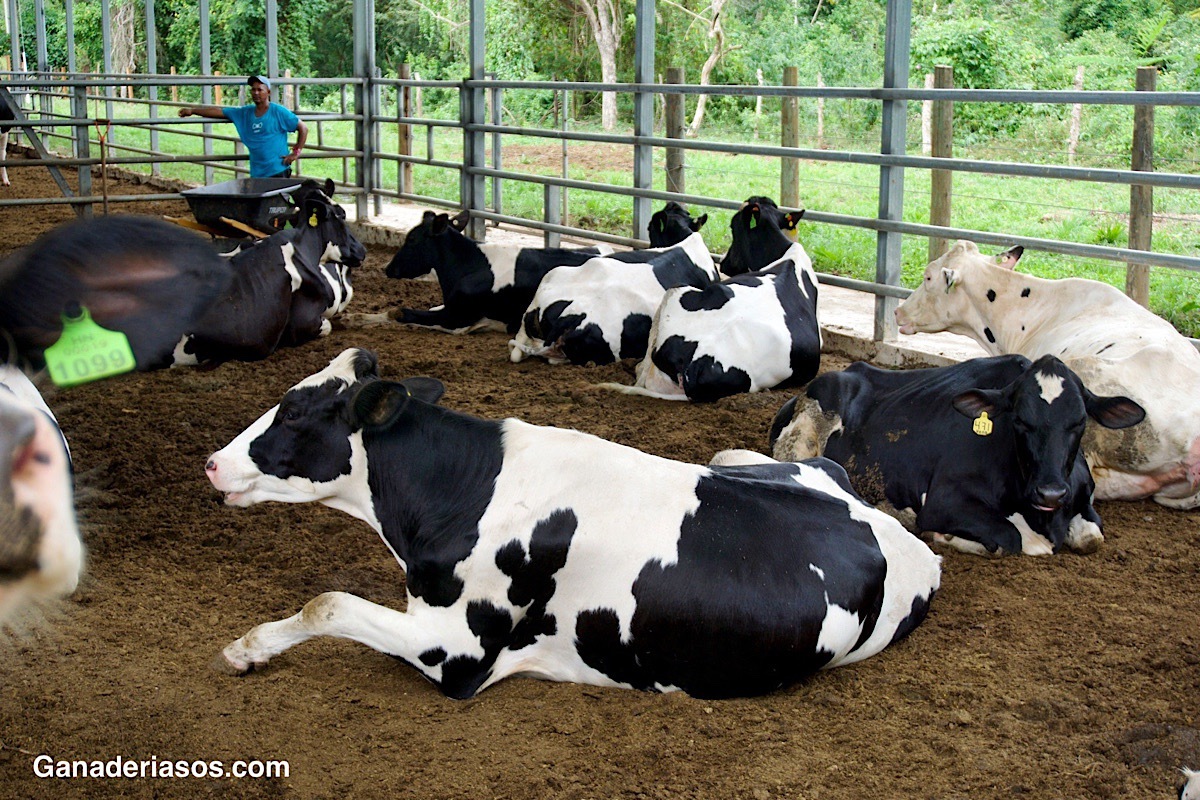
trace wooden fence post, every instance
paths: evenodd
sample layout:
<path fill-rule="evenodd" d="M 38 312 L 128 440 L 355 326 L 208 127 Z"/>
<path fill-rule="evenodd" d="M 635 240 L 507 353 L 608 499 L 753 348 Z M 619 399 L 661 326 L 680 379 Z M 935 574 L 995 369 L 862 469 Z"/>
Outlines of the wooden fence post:
<path fill-rule="evenodd" d="M 932 103 L 931 124 L 931 155 L 935 158 L 950 158 L 953 154 L 953 101 L 937 100 Z M 953 171 L 936 169 L 931 172 L 930 225 L 949 227 L 951 220 L 952 184 Z M 934 87 L 940 89 L 954 88 L 953 66 L 936 65 L 934 75 Z M 940 237 L 930 237 L 929 242 L 929 261 L 933 261 L 945 252 L 949 241 Z"/>
<path fill-rule="evenodd" d="M 412 156 L 412 125 L 401 123 L 398 127 L 398 133 L 399 155 Z M 400 162 L 398 172 L 398 189 L 400 193 L 412 193 L 412 164 L 408 162 Z M 407 117 L 412 116 L 412 89 L 408 86 L 401 86 L 398 101 L 398 109 L 400 116 Z M 399 79 L 404 80 L 410 80 L 412 75 L 411 64 L 404 63 L 399 66 Z"/>
<path fill-rule="evenodd" d="M 1148 185 L 1132 184 L 1130 191 L 1130 209 L 1129 248 L 1147 251 L 1151 249 L 1153 222 L 1153 188 Z M 1154 105 L 1139 105 L 1134 107 L 1134 126 L 1131 163 L 1131 170 L 1153 172 Z M 1127 266 L 1126 294 L 1145 308 L 1149 306 L 1149 266 L 1130 262 Z M 1156 91 L 1157 68 L 1151 66 L 1137 68 L 1136 91 Z"/>
<path fill-rule="evenodd" d="M 667 94 L 666 99 L 665 127 L 667 138 L 683 139 L 685 130 L 685 96 L 680 94 Z M 681 193 L 685 192 L 685 153 L 683 149 L 669 146 L 666 150 L 666 188 L 668 192 Z M 671 67 L 666 70 L 666 84 L 684 84 L 685 73 L 683 68 Z"/>
<path fill-rule="evenodd" d="M 282 94 L 282 104 L 286 107 L 294 111 L 297 109 L 296 100 L 296 88 L 293 84 L 289 83 L 283 87 Z M 291 69 L 285 69 L 283 75 L 286 80 L 290 80 L 292 76 Z"/>
<path fill-rule="evenodd" d="M 171 101 L 178 104 L 179 98 L 179 86 L 172 81 L 171 90 Z M 176 74 L 176 66 L 171 66 L 169 71 L 172 76 Z"/>
<path fill-rule="evenodd" d="M 1075 162 L 1076 151 L 1081 131 L 1081 121 L 1083 105 L 1079 103 L 1073 104 L 1069 129 L 1068 152 L 1068 164 L 1073 166 Z M 1073 86 L 1076 91 L 1083 91 L 1084 68 L 1081 64 L 1077 69 Z"/>
<path fill-rule="evenodd" d="M 216 106 L 223 106 L 223 86 L 217 83 L 214 87 L 213 99 Z M 216 77 L 220 77 L 222 73 L 218 70 L 214 70 L 213 75 Z"/>
<path fill-rule="evenodd" d="M 757 95 L 755 105 L 755 115 L 754 138 L 757 139 L 761 138 L 762 111 L 763 103 L 763 95 Z M 760 68 L 756 70 L 756 77 L 758 86 L 763 86 L 765 82 L 762 70 Z"/>
<path fill-rule="evenodd" d="M 781 165 L 780 207 L 800 208 L 799 191 L 799 158 L 782 157 Z M 783 97 L 781 113 L 781 147 L 799 147 L 799 128 L 798 97 Z M 783 86 L 799 86 L 798 67 L 784 67 Z"/>

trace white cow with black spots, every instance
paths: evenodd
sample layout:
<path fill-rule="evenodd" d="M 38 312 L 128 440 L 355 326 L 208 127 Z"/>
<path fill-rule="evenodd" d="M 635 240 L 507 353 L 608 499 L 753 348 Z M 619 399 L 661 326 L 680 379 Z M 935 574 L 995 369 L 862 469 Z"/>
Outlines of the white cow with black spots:
<path fill-rule="evenodd" d="M 1140 499 L 1150 497 L 1163 505 L 1186 509 L 1200 506 L 1200 352 L 1176 329 L 1108 284 L 1082 279 L 1045 280 L 1013 271 L 1024 250 L 1018 246 L 994 257 L 982 255 L 974 243 L 960 240 L 948 252 L 928 265 L 921 285 L 895 311 L 901 334 L 947 331 L 973 337 L 991 354 L 1021 354 L 1033 360 L 1046 353 L 1062 359 L 1093 392 L 1131 397 L 1147 411 L 1144 423 L 1120 431 L 1089 424 L 1082 447 L 1096 482 L 1096 499 Z"/>

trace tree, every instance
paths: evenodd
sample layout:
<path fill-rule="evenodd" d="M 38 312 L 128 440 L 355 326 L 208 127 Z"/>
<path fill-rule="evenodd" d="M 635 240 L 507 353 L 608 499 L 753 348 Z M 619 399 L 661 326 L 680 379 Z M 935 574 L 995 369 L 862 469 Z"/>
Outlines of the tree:
<path fill-rule="evenodd" d="M 724 54 L 740 47 L 727 47 L 725 33 L 722 22 L 722 12 L 728 0 L 713 0 L 708 9 L 712 14 L 708 17 L 702 16 L 671 0 L 663 0 L 666 4 L 676 8 L 704 23 L 708 26 L 707 37 L 713 41 L 712 48 L 700 71 L 700 85 L 709 85 L 713 70 Z M 702 93 L 698 98 L 692 121 L 685 134 L 690 137 L 696 136 L 703 121 L 708 97 Z"/>
<path fill-rule="evenodd" d="M 624 21 L 619 9 L 619 0 L 561 0 L 566 6 L 586 16 L 599 52 L 601 69 L 601 82 L 606 83 L 615 83 L 617 79 L 616 55 L 621 45 Z M 611 130 L 615 127 L 617 115 L 616 97 L 614 92 L 603 92 L 602 97 L 602 125 L 605 130 Z"/>

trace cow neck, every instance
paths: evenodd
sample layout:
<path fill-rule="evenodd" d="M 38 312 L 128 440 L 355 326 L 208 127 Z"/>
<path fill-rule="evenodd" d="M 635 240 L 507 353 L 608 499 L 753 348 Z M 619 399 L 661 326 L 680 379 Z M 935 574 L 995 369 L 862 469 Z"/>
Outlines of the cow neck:
<path fill-rule="evenodd" d="M 969 297 L 979 319 L 978 328 L 960 331 L 974 338 L 992 355 L 1018 353 L 1035 359 L 1045 352 L 1043 345 L 1045 327 L 1056 325 L 1062 314 L 1064 302 L 1071 305 L 1070 298 L 1055 282 L 992 265 L 984 265 L 980 272 L 980 286 L 971 288 Z M 995 301 L 988 301 L 988 290 L 996 293 Z M 989 330 L 995 342 L 986 338 Z M 1076 309 L 1083 314 L 1085 309 Z"/>
<path fill-rule="evenodd" d="M 436 259 L 434 268 L 445 299 L 448 290 L 453 291 L 464 277 L 489 270 L 489 262 L 477 243 L 457 231 L 449 231 L 440 237 L 444 242 Z"/>
<path fill-rule="evenodd" d="M 501 423 L 477 418 L 413 400 L 400 416 L 385 428 L 362 430 L 368 465 L 368 480 L 376 515 L 385 538 L 411 570 L 415 561 L 461 547 L 476 537 L 478 522 L 488 506 L 502 462 Z"/>

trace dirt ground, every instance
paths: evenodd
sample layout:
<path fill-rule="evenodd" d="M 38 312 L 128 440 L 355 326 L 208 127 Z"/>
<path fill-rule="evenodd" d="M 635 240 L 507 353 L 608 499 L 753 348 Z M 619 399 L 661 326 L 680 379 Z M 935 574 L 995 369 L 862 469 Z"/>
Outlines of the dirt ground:
<path fill-rule="evenodd" d="M 445 405 L 487 417 L 573 427 L 678 460 L 701 462 L 729 446 L 765 449 L 768 422 L 788 394 L 766 392 L 699 407 L 605 393 L 592 384 L 628 377 L 632 364 L 592 369 L 509 363 L 504 335 L 449 336 L 397 328 L 346 330 L 258 363 L 132 375 L 47 395 L 70 442 L 78 473 L 78 500 L 89 557 L 87 578 L 75 596 L 21 623 L 0 642 L 0 796 L 19 798 L 109 797 L 464 798 L 797 798 L 831 800 L 874 798 L 1173 798 L 1180 765 L 1200 766 L 1200 513 L 1178 513 L 1147 503 L 1101 504 L 1107 540 L 1096 555 L 988 560 L 947 552 L 943 583 L 926 622 L 910 638 L 875 657 L 768 696 L 720 702 L 512 678 L 465 702 L 446 699 L 407 666 L 352 642 L 314 640 L 277 657 L 265 671 L 235 680 L 208 666 L 219 649 L 257 623 L 290 615 L 322 590 L 345 590 L 393 607 L 403 607 L 403 574 L 364 524 L 324 507 L 267 505 L 241 510 L 225 507 L 202 473 L 206 458 L 277 401 L 285 390 L 350 345 L 376 350 L 386 377 L 432 374 L 448 385 Z M 84 761 L 287 760 L 291 774 L 285 779 L 47 779 L 34 774 L 37 756 Z M 391 251 L 376 248 L 355 278 L 354 312 L 439 302 L 436 285 L 387 280 L 382 273 Z M 68 206 L 0 210 L 0 250 L 16 247 L 71 215 Z M 42 170 L 16 170 L 1 197 L 44 196 L 52 185 Z M 158 204 L 136 210 L 179 214 L 183 204 Z"/>

